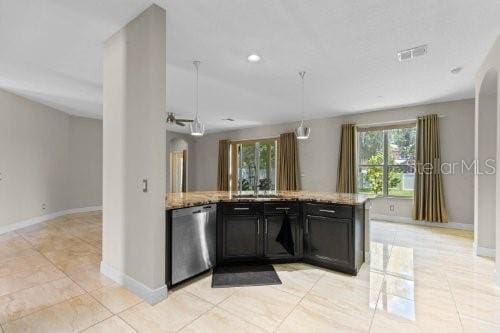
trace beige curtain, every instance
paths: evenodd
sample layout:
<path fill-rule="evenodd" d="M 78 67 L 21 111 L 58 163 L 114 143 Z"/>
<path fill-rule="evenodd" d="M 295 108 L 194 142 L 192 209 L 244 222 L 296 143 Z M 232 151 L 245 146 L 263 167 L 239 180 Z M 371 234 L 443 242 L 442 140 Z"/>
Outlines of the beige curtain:
<path fill-rule="evenodd" d="M 294 133 L 285 133 L 280 135 L 279 142 L 279 152 L 278 175 L 278 190 L 285 191 L 291 191 L 300 190 L 299 171 L 299 161 L 297 140 Z"/>
<path fill-rule="evenodd" d="M 229 146 L 230 144 L 228 140 L 219 140 L 218 166 L 217 189 L 219 191 L 229 191 Z"/>
<path fill-rule="evenodd" d="M 434 222 L 448 222 L 448 214 L 445 206 L 444 193 L 440 168 L 440 156 L 439 121 L 437 115 L 427 115 L 429 116 L 418 117 L 417 126 L 416 164 L 413 217 L 416 220 L 422 220 Z"/>
<path fill-rule="evenodd" d="M 339 159 L 337 179 L 337 192 L 346 193 L 356 193 L 356 127 L 352 124 L 343 124 L 341 130 L 341 135 Z"/>

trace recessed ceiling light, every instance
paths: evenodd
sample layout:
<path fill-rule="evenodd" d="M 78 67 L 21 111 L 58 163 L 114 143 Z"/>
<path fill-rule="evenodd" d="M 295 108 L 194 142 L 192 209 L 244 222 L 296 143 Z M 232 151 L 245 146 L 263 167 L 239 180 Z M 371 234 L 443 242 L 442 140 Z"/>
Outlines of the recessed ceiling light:
<path fill-rule="evenodd" d="M 461 72 L 463 68 L 464 67 L 456 67 L 450 70 L 452 71 L 449 71 L 453 74 L 457 74 Z"/>
<path fill-rule="evenodd" d="M 248 59 L 249 62 L 254 63 L 258 62 L 262 59 L 261 58 L 259 55 L 255 54 L 250 54 L 252 55 L 249 55 L 247 59 Z"/>

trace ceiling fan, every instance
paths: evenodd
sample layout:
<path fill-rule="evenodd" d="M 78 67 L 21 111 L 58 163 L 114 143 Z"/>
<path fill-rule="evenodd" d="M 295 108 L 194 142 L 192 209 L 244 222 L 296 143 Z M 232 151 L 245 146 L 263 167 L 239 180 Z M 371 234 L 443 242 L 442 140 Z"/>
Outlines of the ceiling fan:
<path fill-rule="evenodd" d="M 166 119 L 167 124 L 175 124 L 184 127 L 185 125 L 185 123 L 190 123 L 194 121 L 191 119 L 178 119 L 173 112 L 168 112 L 167 115 L 167 121 Z"/>

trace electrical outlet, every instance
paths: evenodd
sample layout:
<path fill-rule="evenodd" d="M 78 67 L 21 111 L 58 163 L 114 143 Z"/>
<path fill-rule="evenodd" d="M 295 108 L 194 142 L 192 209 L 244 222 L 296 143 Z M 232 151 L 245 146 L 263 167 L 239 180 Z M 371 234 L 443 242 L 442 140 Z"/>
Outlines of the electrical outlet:
<path fill-rule="evenodd" d="M 42 210 L 45 210 L 46 209 L 46 205 L 44 202 L 42 205 Z"/>

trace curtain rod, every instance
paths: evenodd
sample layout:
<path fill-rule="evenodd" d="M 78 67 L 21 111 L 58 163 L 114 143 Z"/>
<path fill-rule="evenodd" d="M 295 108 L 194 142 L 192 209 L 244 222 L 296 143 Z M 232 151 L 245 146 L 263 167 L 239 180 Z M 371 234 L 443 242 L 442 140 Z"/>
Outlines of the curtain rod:
<path fill-rule="evenodd" d="M 389 125 L 402 124 L 407 123 L 416 122 L 418 117 L 422 116 L 420 115 L 419 114 L 416 118 L 400 120 L 391 121 L 374 123 L 358 124 L 354 124 L 358 127 L 371 127 Z M 447 116 L 442 115 L 438 115 L 438 118 L 444 118 Z"/>

